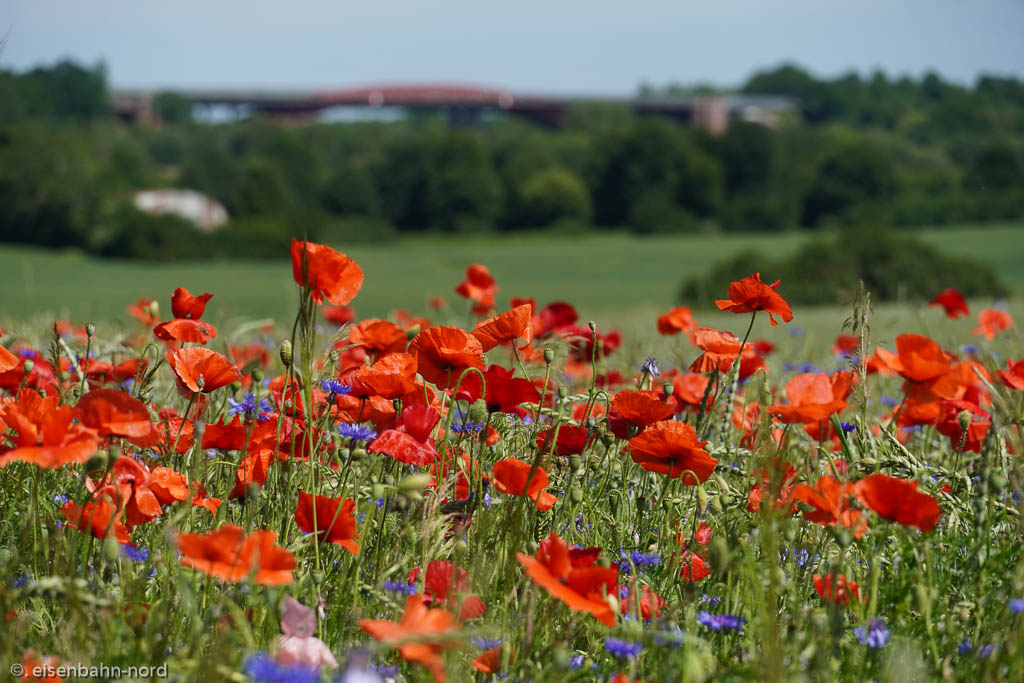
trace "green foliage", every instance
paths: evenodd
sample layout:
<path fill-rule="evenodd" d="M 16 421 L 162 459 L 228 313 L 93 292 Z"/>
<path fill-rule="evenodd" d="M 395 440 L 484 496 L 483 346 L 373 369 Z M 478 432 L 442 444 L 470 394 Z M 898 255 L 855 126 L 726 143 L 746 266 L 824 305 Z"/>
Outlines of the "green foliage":
<path fill-rule="evenodd" d="M 580 177 L 564 168 L 552 167 L 532 174 L 523 185 L 520 194 L 523 207 L 524 220 L 531 225 L 543 227 L 559 221 L 572 220 L 584 223 L 590 221 L 592 210 L 590 197 L 586 186 Z"/>
<path fill-rule="evenodd" d="M 230 205 L 233 211 L 241 216 L 270 216 L 281 215 L 289 206 L 289 191 L 283 174 L 278 166 L 267 160 L 257 159 L 250 162 L 243 171 L 234 192 L 233 200 Z"/>
<path fill-rule="evenodd" d="M 96 250 L 99 255 L 111 258 L 125 258 L 161 261 L 171 259 L 194 258 L 203 256 L 200 245 L 201 235 L 190 222 L 172 214 L 147 214 L 129 205 L 119 206 L 109 220 L 109 226 L 99 238 L 100 244 Z"/>
<path fill-rule="evenodd" d="M 178 93 L 166 91 L 155 94 L 153 101 L 154 110 L 161 121 L 168 124 L 179 124 L 190 123 L 193 118 L 193 106 L 191 101 Z"/>
<path fill-rule="evenodd" d="M 730 282 L 759 271 L 766 280 L 780 279 L 786 284 L 785 297 L 793 303 L 814 304 L 829 304 L 848 300 L 857 290 L 858 282 L 862 281 L 874 300 L 882 301 L 927 300 L 947 287 L 955 288 L 966 296 L 1002 297 L 1009 292 L 990 265 L 942 252 L 919 240 L 893 236 L 877 229 L 850 229 L 830 241 L 818 240 L 807 244 L 795 253 L 781 259 L 762 251 L 746 251 L 718 264 L 707 276 L 689 279 L 682 288 L 679 299 L 688 305 L 710 302 L 715 293 L 726 292 Z"/>

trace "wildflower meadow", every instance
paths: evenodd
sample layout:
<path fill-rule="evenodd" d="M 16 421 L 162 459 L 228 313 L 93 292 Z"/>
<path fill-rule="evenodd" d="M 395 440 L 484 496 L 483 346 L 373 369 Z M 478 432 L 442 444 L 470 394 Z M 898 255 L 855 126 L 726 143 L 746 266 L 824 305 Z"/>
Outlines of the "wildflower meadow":
<path fill-rule="evenodd" d="M 1022 557 L 1024 345 L 1010 312 L 997 304 L 977 311 L 954 289 L 941 290 L 918 316 L 905 315 L 893 336 L 873 337 L 871 293 L 861 287 L 831 345 L 810 349 L 795 335 L 765 339 L 768 329 L 798 328 L 801 312 L 771 273 L 740 272 L 714 300 L 687 302 L 647 321 L 647 337 L 635 339 L 580 317 L 571 301 L 516 298 L 481 264 L 470 264 L 448 297 L 431 298 L 431 319 L 396 310 L 386 319 L 361 319 L 354 313 L 361 291 L 377 287 L 355 260 L 324 244 L 291 240 L 294 318 L 245 324 L 227 333 L 203 315 L 212 296 L 181 287 L 154 302 L 125 287 L 122 321 L 54 321 L 3 332 L 0 358 L 0 669 L 13 680 L 329 681 L 811 681 L 1024 680 L 1024 561 Z M 708 307 L 730 314 L 729 330 L 699 322 Z M 636 363 L 621 348 L 647 344 L 662 351 Z M 949 321 L 976 319 L 972 334 L 954 334 Z"/>

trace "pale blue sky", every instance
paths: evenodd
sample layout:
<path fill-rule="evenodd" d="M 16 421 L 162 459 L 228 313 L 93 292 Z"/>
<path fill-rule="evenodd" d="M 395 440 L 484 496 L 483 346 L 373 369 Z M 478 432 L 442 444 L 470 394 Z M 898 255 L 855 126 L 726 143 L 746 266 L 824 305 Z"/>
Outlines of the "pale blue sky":
<path fill-rule="evenodd" d="M 1024 0 L 704 0 L 379 0 L 359 3 L 343 0 L 0 0 L 0 35 L 8 33 L 6 50 L 0 57 L 0 67 L 20 69 L 68 56 L 90 63 L 105 59 L 113 85 L 157 87 L 259 86 L 302 89 L 384 82 L 429 81 L 487 84 L 525 91 L 631 93 L 641 81 L 738 84 L 756 69 L 792 60 L 822 75 L 836 75 L 851 68 L 865 73 L 879 66 L 891 74 L 919 75 L 931 69 L 960 82 L 970 82 L 981 72 L 1024 76 Z"/>

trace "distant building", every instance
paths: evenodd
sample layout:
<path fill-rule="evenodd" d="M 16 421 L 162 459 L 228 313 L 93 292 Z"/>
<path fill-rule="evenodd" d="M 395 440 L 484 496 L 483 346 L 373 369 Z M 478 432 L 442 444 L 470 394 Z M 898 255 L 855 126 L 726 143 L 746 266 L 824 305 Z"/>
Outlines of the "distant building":
<path fill-rule="evenodd" d="M 186 189 L 154 189 L 137 192 L 134 197 L 134 204 L 137 209 L 152 214 L 174 214 L 192 222 L 200 231 L 211 232 L 228 222 L 229 216 L 224 206 L 213 198 L 194 190 Z"/>

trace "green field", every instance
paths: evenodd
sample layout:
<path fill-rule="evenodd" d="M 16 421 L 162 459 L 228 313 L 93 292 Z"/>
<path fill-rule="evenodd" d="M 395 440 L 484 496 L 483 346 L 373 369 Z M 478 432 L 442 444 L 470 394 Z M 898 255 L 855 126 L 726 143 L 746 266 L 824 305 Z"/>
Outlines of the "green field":
<path fill-rule="evenodd" d="M 627 332 L 652 330 L 654 317 L 676 303 L 676 294 L 683 279 L 708 271 L 715 263 L 743 249 L 752 248 L 780 255 L 797 249 L 808 237 L 797 232 L 778 235 L 704 235 L 642 239 L 616 234 L 558 237 L 532 236 L 474 238 L 433 236 L 378 246 L 333 245 L 358 260 L 367 275 L 362 292 L 353 303 L 360 317 L 383 316 L 399 306 L 423 314 L 429 297 L 442 294 L 454 305 L 449 318 L 464 325 L 467 305 L 452 292 L 468 264 L 479 262 L 489 266 L 499 285 L 499 307 L 512 296 L 535 297 L 541 305 L 554 299 L 574 302 L 584 320 L 595 319 L 604 327 L 619 326 Z M 280 323 L 293 319 L 296 293 L 289 261 L 259 262 L 145 263 L 101 261 L 73 252 L 54 252 L 8 247 L 0 249 L 0 319 L 7 328 L 15 321 L 46 320 L 55 316 L 75 321 L 125 319 L 124 308 L 141 296 L 157 299 L 169 315 L 169 294 L 178 286 L 215 293 L 208 318 L 230 326 L 241 319 L 271 318 Z M 998 225 L 915 232 L 917 236 L 945 251 L 991 262 L 1016 295 L 1012 306 L 1017 309 L 1024 287 L 1024 225 Z M 796 325 L 831 336 L 848 313 L 836 307 L 798 311 Z M 736 319 L 707 311 L 698 317 L 707 324 L 731 325 Z M 906 307 L 881 307 L 879 315 L 891 315 L 894 322 L 906 316 Z M 955 326 L 949 334 L 965 334 Z M 980 300 L 975 307 L 991 304 Z"/>

